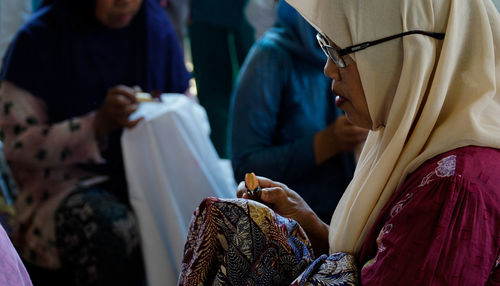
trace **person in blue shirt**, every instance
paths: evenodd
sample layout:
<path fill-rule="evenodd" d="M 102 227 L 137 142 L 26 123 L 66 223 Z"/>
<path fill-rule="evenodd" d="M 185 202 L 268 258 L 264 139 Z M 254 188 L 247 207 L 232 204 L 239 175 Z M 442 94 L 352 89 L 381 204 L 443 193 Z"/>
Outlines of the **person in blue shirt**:
<path fill-rule="evenodd" d="M 281 0 L 277 9 L 277 22 L 252 48 L 241 70 L 233 95 L 231 107 L 231 160 L 236 181 L 242 181 L 246 172 L 254 172 L 258 175 L 284 182 L 302 196 L 323 221 L 329 222 L 334 209 L 351 179 L 354 169 L 354 150 L 364 142 L 368 131 L 350 124 L 347 119 L 337 107 L 331 94 L 331 80 L 324 76 L 322 68 L 325 61 L 325 55 L 316 42 L 314 29 L 287 4 Z"/>

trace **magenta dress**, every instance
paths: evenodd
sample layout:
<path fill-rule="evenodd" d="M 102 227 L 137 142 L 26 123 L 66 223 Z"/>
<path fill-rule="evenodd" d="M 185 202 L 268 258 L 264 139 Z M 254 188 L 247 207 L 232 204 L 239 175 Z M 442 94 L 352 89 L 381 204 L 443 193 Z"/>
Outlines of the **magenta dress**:
<path fill-rule="evenodd" d="M 310 243 L 303 236 L 301 227 L 292 220 L 281 217 L 264 205 L 244 200 L 230 200 L 208 199 L 201 204 L 192 219 L 178 285 L 241 285 L 344 286 L 361 285 L 365 286 L 384 285 L 452 285 L 500 285 L 500 150 L 489 148 L 469 146 L 441 154 L 425 162 L 413 173 L 408 176 L 405 182 L 395 193 L 380 213 L 366 240 L 358 257 L 344 253 L 316 256 L 310 250 Z"/>
<path fill-rule="evenodd" d="M 500 285 L 500 150 L 480 147 L 468 146 L 439 155 L 426 162 L 407 178 L 404 184 L 384 207 L 366 240 L 360 256 L 361 276 L 361 285 Z"/>
<path fill-rule="evenodd" d="M 31 286 L 32 284 L 28 274 L 20 258 L 3 228 L 0 225 L 0 285 L 17 286 Z"/>

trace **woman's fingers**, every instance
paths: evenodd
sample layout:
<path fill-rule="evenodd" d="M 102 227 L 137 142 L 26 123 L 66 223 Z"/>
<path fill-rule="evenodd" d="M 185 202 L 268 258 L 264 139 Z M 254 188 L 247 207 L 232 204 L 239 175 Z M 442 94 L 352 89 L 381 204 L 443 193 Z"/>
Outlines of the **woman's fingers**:
<path fill-rule="evenodd" d="M 266 188 L 262 189 L 260 198 L 263 202 L 268 204 L 279 205 L 280 203 L 284 203 L 287 199 L 287 194 L 285 190 L 283 188 L 279 187 L 273 187 L 269 188 Z"/>
<path fill-rule="evenodd" d="M 141 117 L 134 120 L 130 121 L 128 121 L 125 126 L 126 127 L 131 128 L 136 126 L 138 123 L 144 119 L 144 117 Z"/>
<path fill-rule="evenodd" d="M 288 200 L 288 187 L 282 183 L 276 182 L 264 177 L 257 176 L 261 190 L 260 193 L 260 200 L 264 203 L 276 207 L 280 208 L 280 206 L 286 205 Z M 251 199 L 247 192 L 248 190 L 246 186 L 244 181 L 238 185 L 237 192 L 237 198 Z"/>
<path fill-rule="evenodd" d="M 301 224 L 308 225 L 314 225 L 310 222 L 311 218 L 317 218 L 314 213 L 304 200 L 299 195 L 282 183 L 276 182 L 264 177 L 257 177 L 261 188 L 260 193 L 259 201 L 268 206 L 275 212 L 281 216 L 293 219 Z M 238 185 L 237 192 L 237 198 L 252 199 L 252 196 L 247 193 L 247 189 L 244 182 L 242 182 Z"/>
<path fill-rule="evenodd" d="M 262 188 L 269 188 L 278 187 L 287 188 L 287 186 L 286 185 L 282 183 L 276 182 L 265 177 L 257 176 L 257 177 L 259 181 L 259 186 Z"/>
<path fill-rule="evenodd" d="M 243 181 L 241 182 L 240 182 L 237 188 L 237 197 L 239 198 L 243 198 L 243 195 L 246 194 L 247 189 L 245 185 L 245 182 Z"/>
<path fill-rule="evenodd" d="M 128 117 L 129 116 L 133 113 L 136 112 L 139 106 L 138 104 L 133 104 L 128 106 L 123 109 L 123 113 Z"/>
<path fill-rule="evenodd" d="M 138 118 L 130 121 L 128 117 L 138 109 L 138 103 L 135 94 L 141 89 L 138 87 L 128 87 L 123 85 L 119 85 L 109 89 L 103 104 L 97 112 L 98 116 L 97 117 L 98 126 L 107 126 L 103 128 L 98 128 L 99 130 L 95 132 L 99 137 L 107 134 L 115 129 L 122 127 L 133 127 L 139 123 L 143 118 Z"/>
<path fill-rule="evenodd" d="M 116 106 L 109 109 L 109 113 L 114 117 L 127 117 L 136 111 L 137 111 L 138 107 L 138 104 L 130 104 L 132 105 L 127 105 L 122 107 L 118 107 Z"/>
<path fill-rule="evenodd" d="M 132 101 L 126 96 L 122 94 L 112 94 L 110 98 L 109 99 L 109 104 L 112 108 L 117 109 L 124 109 L 129 107 L 132 106 L 138 107 L 138 102 L 136 101 Z"/>
<path fill-rule="evenodd" d="M 136 97 L 135 96 L 136 90 L 133 88 L 127 86 L 121 85 L 119 85 L 115 87 L 111 89 L 110 88 L 109 94 L 120 95 L 127 99 L 129 103 L 136 103 L 137 101 Z"/>
<path fill-rule="evenodd" d="M 121 88 L 117 88 L 111 92 L 120 92 L 118 93 L 112 93 L 109 104 L 108 113 L 110 118 L 121 126 L 124 127 L 132 127 L 142 120 L 142 117 L 134 120 L 128 120 L 129 116 L 137 110 L 139 106 L 136 102 L 132 102 L 128 96 L 124 94 L 124 91 L 129 92 Z"/>

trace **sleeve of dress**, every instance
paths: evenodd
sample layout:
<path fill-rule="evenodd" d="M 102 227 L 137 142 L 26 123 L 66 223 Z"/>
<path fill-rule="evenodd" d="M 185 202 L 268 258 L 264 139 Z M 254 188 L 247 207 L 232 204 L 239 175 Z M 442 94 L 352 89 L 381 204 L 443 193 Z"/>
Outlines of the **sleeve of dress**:
<path fill-rule="evenodd" d="M 259 175 L 286 181 L 292 181 L 300 176 L 306 170 L 315 166 L 313 144 L 313 136 L 298 139 L 292 143 L 277 145 L 273 140 L 279 126 L 278 119 L 283 98 L 283 88 L 288 82 L 288 74 L 291 68 L 291 59 L 280 53 L 277 48 L 262 46 L 262 44 L 254 47 L 250 52 L 240 74 L 233 96 L 231 107 L 231 156 L 236 181 L 242 180 L 246 172 L 254 172 Z"/>
<path fill-rule="evenodd" d="M 488 189 L 459 175 L 437 179 L 422 187 L 417 184 L 406 187 L 400 200 L 393 204 L 376 240 L 377 250 L 375 257 L 364 265 L 361 274 L 362 284 L 366 286 L 377 285 L 483 285 L 498 278 L 498 268 L 495 273 L 494 267 L 497 263 L 499 246 L 498 202 Z"/>
<path fill-rule="evenodd" d="M 4 150 L 7 160 L 13 165 L 30 169 L 70 165 L 81 163 L 102 163 L 98 142 L 95 137 L 94 124 L 94 113 L 52 124 L 48 122 L 45 105 L 43 101 L 35 97 L 25 90 L 7 81 L 3 81 L 0 91 L 0 119 L 1 139 L 4 144 Z"/>

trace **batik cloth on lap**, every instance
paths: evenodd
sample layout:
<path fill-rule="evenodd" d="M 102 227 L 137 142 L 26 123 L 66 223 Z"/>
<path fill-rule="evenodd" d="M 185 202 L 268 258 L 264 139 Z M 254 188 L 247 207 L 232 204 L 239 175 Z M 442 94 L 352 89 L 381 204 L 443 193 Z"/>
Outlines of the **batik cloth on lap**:
<path fill-rule="evenodd" d="M 296 221 L 279 216 L 267 207 L 257 202 L 241 199 L 224 200 L 213 198 L 209 198 L 204 200 L 195 212 L 191 221 L 178 285 L 288 285 L 308 267 L 314 260 L 311 245 L 305 233 Z"/>
<path fill-rule="evenodd" d="M 323 255 L 317 259 L 298 277 L 289 286 L 351 286 L 360 285 L 359 273 L 357 269 L 356 261 L 354 256 L 344 253 L 339 252 L 329 255 L 331 256 Z"/>

